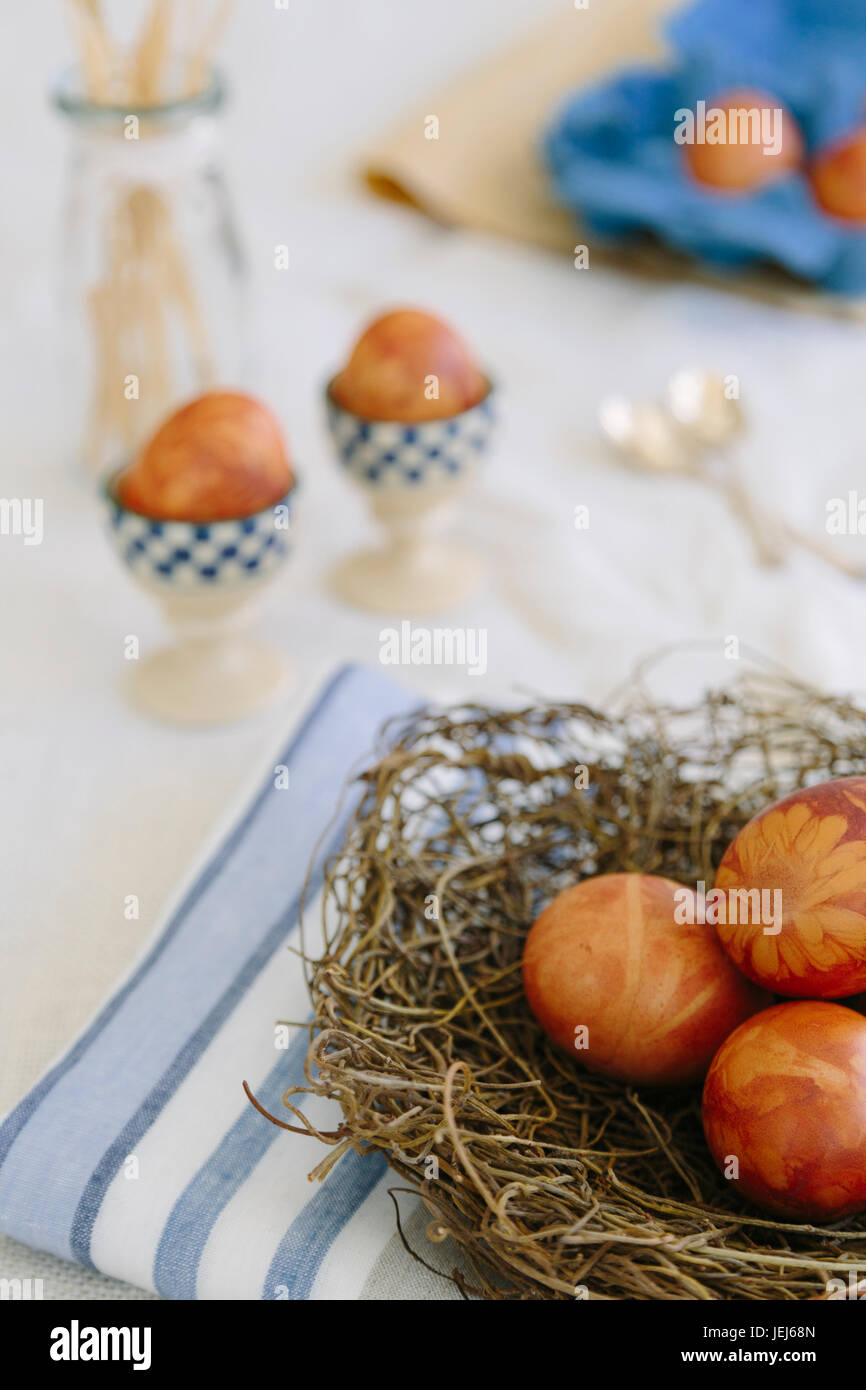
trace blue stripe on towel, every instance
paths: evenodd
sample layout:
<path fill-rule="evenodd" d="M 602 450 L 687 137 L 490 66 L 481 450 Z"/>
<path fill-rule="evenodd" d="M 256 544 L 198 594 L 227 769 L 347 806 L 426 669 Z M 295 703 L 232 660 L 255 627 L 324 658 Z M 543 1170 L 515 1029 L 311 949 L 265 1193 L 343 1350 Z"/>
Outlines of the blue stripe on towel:
<path fill-rule="evenodd" d="M 155 1289 L 166 1298 L 189 1301 L 196 1297 L 197 1276 L 202 1254 L 219 1216 L 244 1183 L 276 1139 L 285 1139 L 284 1132 L 266 1122 L 248 1102 L 236 1121 L 178 1199 L 164 1228 L 155 1258 L 153 1276 Z M 292 1044 L 256 1090 L 257 1099 L 266 1109 L 278 1114 L 282 1095 L 290 1086 L 303 1083 L 305 1058 L 309 1045 L 309 1033 L 301 1028 Z"/>
<path fill-rule="evenodd" d="M 189 891 L 172 919 L 146 959 L 63 1057 L 33 1088 L 0 1126 L 0 1168 L 4 1162 L 15 1140 L 50 1091 L 75 1065 L 96 1040 L 130 995 L 141 983 L 176 934 L 191 908 L 209 885 L 244 835 L 272 790 L 271 784 L 266 784 L 236 826 L 225 843 Z M 287 763 L 315 720 L 324 710 L 338 687 L 352 671 L 352 667 L 345 667 L 336 672 L 305 719 L 282 757 L 282 762 Z"/>
<path fill-rule="evenodd" d="M 72 1221 L 70 1248 L 73 1257 L 85 1265 L 95 1269 L 90 1254 L 92 1232 L 107 1190 L 120 1168 L 155 1121 L 237 1005 L 297 922 L 300 900 L 299 894 L 246 963 L 229 988 L 204 1020 L 102 1157 L 93 1172 L 82 1195 Z M 332 837 L 326 851 L 329 855 L 338 849 L 344 832 L 343 823 Z M 314 894 L 322 886 L 321 869 L 310 885 Z"/>
<path fill-rule="evenodd" d="M 327 849 L 317 847 L 323 828 L 332 824 L 337 800 L 353 763 L 369 747 L 384 718 L 407 711 L 416 701 L 377 674 L 346 667 L 331 680 L 289 745 L 277 759 L 290 767 L 290 791 L 275 792 L 271 778 L 189 892 L 146 958 L 75 1045 L 10 1115 L 0 1130 L 0 1223 L 6 1232 L 34 1246 L 89 1262 L 91 1235 L 107 1186 L 134 1144 L 150 1126 L 294 923 L 298 892 L 314 850 L 319 868 Z"/>
<path fill-rule="evenodd" d="M 264 1284 L 262 1298 L 266 1300 L 282 1299 L 299 1300 L 308 1299 L 325 1256 L 345 1226 L 369 1195 L 387 1169 L 386 1159 L 382 1153 L 359 1154 L 352 1149 L 338 1163 L 327 1179 L 291 1225 L 276 1252 Z"/>
<path fill-rule="evenodd" d="M 233 832 L 231 838 L 207 867 L 189 893 L 148 957 L 128 981 L 109 1002 L 89 1027 L 54 1067 L 50 1069 L 0 1126 L 0 1168 L 4 1162 L 13 1144 L 32 1116 L 52 1090 L 78 1062 L 99 1037 L 133 991 L 139 987 L 145 975 L 151 970 L 177 933 L 189 909 L 214 878 L 256 814 L 260 804 L 270 789 L 265 788 Z"/>

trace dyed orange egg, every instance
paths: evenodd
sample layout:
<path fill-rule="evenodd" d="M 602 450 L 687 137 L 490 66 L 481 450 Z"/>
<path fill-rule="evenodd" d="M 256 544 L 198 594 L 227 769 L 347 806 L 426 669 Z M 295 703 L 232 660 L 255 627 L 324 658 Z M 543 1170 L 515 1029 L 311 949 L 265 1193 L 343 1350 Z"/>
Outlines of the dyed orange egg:
<path fill-rule="evenodd" d="M 590 878 L 560 893 L 541 914 L 528 933 L 523 956 L 523 982 L 530 1008 L 547 1034 L 591 1070 L 629 1082 L 665 1085 L 684 1084 L 701 1080 L 719 1044 L 741 1021 L 769 1003 L 769 996 L 742 977 L 722 951 L 711 927 L 684 924 L 682 906 L 690 895 L 694 921 L 694 891 L 662 877 L 636 874 L 610 874 Z"/>
<path fill-rule="evenodd" d="M 174 413 L 158 430 L 118 481 L 117 495 L 123 505 L 150 518 L 201 522 L 246 517 L 273 505 L 286 495 L 294 481 L 279 423 L 268 408 L 247 394 L 222 391 L 203 394 Z"/>
<path fill-rule="evenodd" d="M 786 996 L 829 999 L 845 997 L 866 989 L 866 777 L 845 777 L 800 790 L 759 814 L 742 829 L 723 856 L 714 885 L 726 895 L 717 926 L 720 941 L 736 965 L 755 982 Z"/>
<path fill-rule="evenodd" d="M 792 171 L 803 161 L 803 141 L 795 118 L 780 102 L 767 93 L 746 89 L 725 93 L 701 105 L 701 119 L 695 119 L 695 140 L 682 146 L 687 166 L 698 181 L 714 188 L 731 192 L 744 192 L 759 188 Z"/>
<path fill-rule="evenodd" d="M 468 347 L 454 329 L 433 315 L 414 309 L 402 309 L 384 315 L 368 326 L 357 342 L 345 368 L 333 379 L 330 395 L 343 408 L 365 419 L 409 423 L 453 417 L 479 403 L 489 392 L 489 382 L 476 365 Z"/>
<path fill-rule="evenodd" d="M 824 210 L 841 219 L 858 222 L 866 221 L 866 129 L 861 129 L 816 157 L 812 165 L 810 173 L 813 191 L 817 202 Z"/>
<path fill-rule="evenodd" d="M 823 1001 L 801 1001 L 773 1006 L 745 1022 L 723 1043 L 711 1065 L 704 1088 L 703 1117 L 706 1139 L 716 1162 L 745 1198 L 783 1217 L 807 1222 L 837 1220 L 866 1208 L 866 1020 L 846 1007 Z"/>

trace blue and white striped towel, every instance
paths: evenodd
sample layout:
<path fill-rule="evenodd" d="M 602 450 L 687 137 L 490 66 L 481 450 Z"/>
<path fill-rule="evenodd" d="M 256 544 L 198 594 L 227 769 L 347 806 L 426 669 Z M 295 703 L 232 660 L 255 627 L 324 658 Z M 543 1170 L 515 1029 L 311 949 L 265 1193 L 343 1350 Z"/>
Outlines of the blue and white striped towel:
<path fill-rule="evenodd" d="M 288 1050 L 275 1051 L 275 1022 L 306 1017 L 310 1008 L 299 959 L 285 948 L 296 931 L 301 887 L 315 851 L 312 895 L 325 858 L 339 845 L 349 808 L 317 851 L 320 838 L 332 821 L 347 776 L 370 749 L 383 720 L 417 705 L 417 700 L 376 673 L 346 667 L 324 689 L 289 744 L 277 753 L 265 782 L 224 839 L 193 875 L 136 966 L 79 1038 L 0 1126 L 0 1228 L 25 1243 L 176 1299 L 430 1298 L 452 1295 L 452 1287 L 410 1259 L 395 1232 L 394 1208 L 386 1190 L 395 1183 L 381 1156 L 346 1155 L 323 1184 L 310 1184 L 306 1175 L 325 1153 L 315 1140 L 278 1130 L 254 1111 L 241 1091 L 242 1078 L 273 1113 L 288 1085 L 301 1082 L 308 1037 L 301 1029 Z M 325 1103 L 313 1097 L 304 1108 L 324 1128 L 335 1120 Z M 289 789 L 276 786 L 273 765 L 287 766 Z"/>

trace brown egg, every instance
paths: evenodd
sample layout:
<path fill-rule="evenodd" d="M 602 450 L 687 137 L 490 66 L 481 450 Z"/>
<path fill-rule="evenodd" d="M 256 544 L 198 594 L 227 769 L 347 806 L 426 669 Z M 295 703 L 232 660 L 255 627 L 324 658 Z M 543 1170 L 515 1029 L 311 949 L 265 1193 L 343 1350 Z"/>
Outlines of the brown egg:
<path fill-rule="evenodd" d="M 117 494 L 122 505 L 149 518 L 206 522 L 249 516 L 279 502 L 295 482 L 280 427 L 271 410 L 256 400 L 239 392 L 219 391 L 205 394 L 187 404 L 166 420 L 118 481 Z"/>
<path fill-rule="evenodd" d="M 693 920 L 696 916 L 694 891 L 664 878 L 638 874 L 610 874 L 590 878 L 559 894 L 538 918 L 527 936 L 523 959 L 523 982 L 530 1008 L 547 1034 L 590 1070 L 633 1083 L 682 1084 L 701 1080 L 718 1046 L 739 1023 L 770 1002 L 770 996 L 750 983 L 736 970 L 721 949 L 711 926 L 684 924 L 682 908 L 690 894 Z"/>
<path fill-rule="evenodd" d="M 757 815 L 739 832 L 723 856 L 714 883 L 725 895 L 724 922 L 719 918 L 717 929 L 722 944 L 738 968 L 762 986 L 787 996 L 834 999 L 866 990 L 866 777 L 853 776 L 834 779 L 797 791 Z"/>
<path fill-rule="evenodd" d="M 744 1197 L 781 1217 L 806 1222 L 834 1221 L 866 1209 L 866 1020 L 848 1008 L 822 1000 L 778 1004 L 747 1020 L 722 1044 L 707 1074 L 703 1102 L 704 1130 L 715 1161 Z"/>
<path fill-rule="evenodd" d="M 364 419 L 410 423 L 454 417 L 477 404 L 489 393 L 489 382 L 477 367 L 466 344 L 450 326 L 428 313 L 413 309 L 400 309 L 378 318 L 362 333 L 343 371 L 332 382 L 331 395 L 340 407 Z"/>
<path fill-rule="evenodd" d="M 744 192 L 759 188 L 790 172 L 803 161 L 803 140 L 794 117 L 780 102 L 767 93 L 746 89 L 727 92 L 707 102 L 707 136 L 712 134 L 711 112 L 715 110 L 723 111 L 725 133 L 737 137 L 724 143 L 686 143 L 682 147 L 687 166 L 696 180 L 710 187 L 731 192 Z M 764 136 L 769 135 L 768 148 L 772 143 L 774 131 L 780 136 L 778 152 L 764 153 Z M 732 113 L 738 112 L 757 113 L 737 118 Z M 761 130 L 763 122 L 779 122 L 780 130 L 774 123 Z"/>
<path fill-rule="evenodd" d="M 817 202 L 825 211 L 843 220 L 858 222 L 866 221 L 866 129 L 861 129 L 817 156 L 812 165 L 810 175 L 813 191 Z"/>

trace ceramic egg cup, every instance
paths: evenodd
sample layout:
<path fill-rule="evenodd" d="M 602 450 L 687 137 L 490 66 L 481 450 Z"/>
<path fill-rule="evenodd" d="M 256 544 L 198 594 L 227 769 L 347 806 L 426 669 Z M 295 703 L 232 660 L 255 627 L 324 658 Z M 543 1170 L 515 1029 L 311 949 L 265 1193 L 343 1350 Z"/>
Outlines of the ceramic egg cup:
<path fill-rule="evenodd" d="M 343 408 L 333 397 L 331 381 L 325 390 L 328 425 L 338 459 L 354 483 L 367 494 L 374 517 L 386 531 L 385 545 L 350 556 L 332 573 L 332 585 L 341 597 L 358 606 L 380 612 L 414 615 L 449 609 L 469 596 L 483 578 L 483 566 L 472 553 L 445 538 L 445 533 L 489 446 L 494 423 L 492 386 L 481 402 L 456 416 L 413 424 L 367 420 Z"/>
<path fill-rule="evenodd" d="M 135 704 L 147 713 L 167 721 L 189 725 L 214 725 L 241 719 L 264 707 L 286 686 L 289 668 L 281 654 L 247 634 L 246 627 L 254 612 L 254 603 L 289 554 L 289 530 L 277 524 L 278 515 L 288 518 L 292 492 L 267 509 L 243 518 L 205 522 L 155 520 L 126 508 L 117 497 L 117 473 L 105 484 L 109 534 L 115 549 L 139 586 L 156 598 L 175 633 L 175 642 L 131 664 L 130 693 Z"/>

